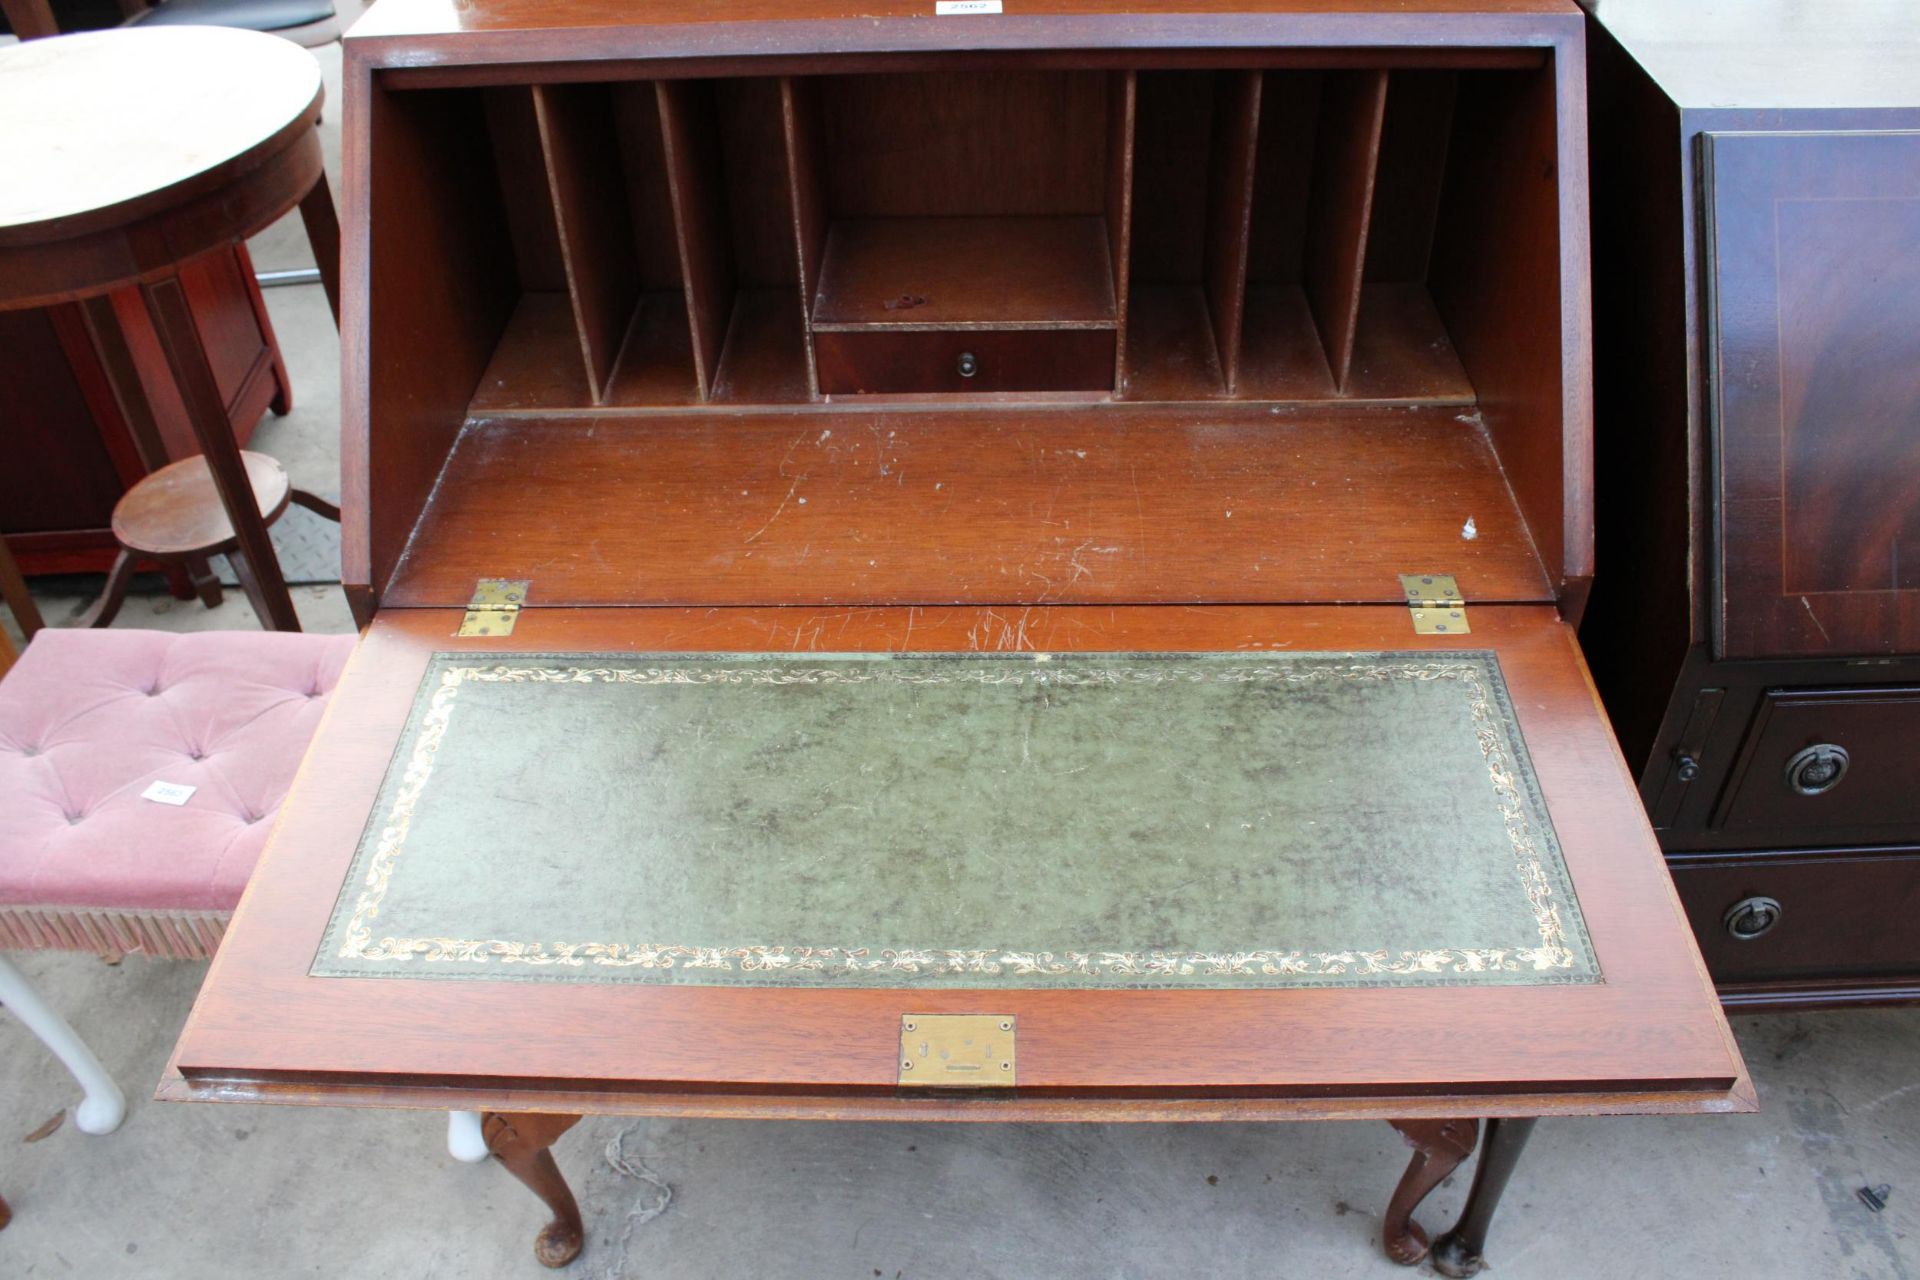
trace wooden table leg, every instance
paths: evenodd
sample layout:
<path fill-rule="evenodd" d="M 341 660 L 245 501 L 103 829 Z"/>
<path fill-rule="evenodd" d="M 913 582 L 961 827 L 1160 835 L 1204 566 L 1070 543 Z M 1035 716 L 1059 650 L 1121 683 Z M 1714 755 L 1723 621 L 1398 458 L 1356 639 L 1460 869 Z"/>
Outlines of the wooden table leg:
<path fill-rule="evenodd" d="M 128 291 L 137 294 L 137 288 L 89 298 L 76 304 L 88 345 L 100 364 L 113 399 L 123 419 L 139 465 L 135 468 L 116 467 L 126 487 L 172 461 L 155 419 L 138 358 L 133 351 L 115 303 L 115 297 Z"/>
<path fill-rule="evenodd" d="M 263 627 L 281 631 L 300 631 L 300 625 L 279 564 L 247 476 L 218 385 L 202 345 L 178 277 L 172 275 L 141 286 L 142 295 L 187 410 L 187 415 L 237 538 L 238 551 L 250 565 Z"/>
<path fill-rule="evenodd" d="M 1484 1267 L 1484 1249 L 1488 1231 L 1497 1206 L 1537 1121 L 1533 1117 L 1488 1120 L 1486 1135 L 1467 1202 L 1456 1225 L 1433 1244 L 1431 1259 L 1437 1271 L 1448 1277 L 1471 1277 Z"/>
<path fill-rule="evenodd" d="M 1473 1119 L 1397 1120 L 1390 1122 L 1416 1151 L 1393 1193 L 1383 1224 L 1383 1244 L 1389 1258 L 1400 1265 L 1414 1265 L 1429 1253 L 1428 1237 L 1412 1216 L 1418 1205 L 1472 1153 L 1478 1133 L 1478 1122 Z"/>
<path fill-rule="evenodd" d="M 337 524 L 341 522 L 341 510 L 337 505 L 309 491 L 294 487 L 290 492 L 290 499 L 293 503 L 304 507 Z"/>
<path fill-rule="evenodd" d="M 4 599 L 24 637 L 29 641 L 44 625 L 42 617 L 13 556 L 0 536 L 0 599 Z"/>
<path fill-rule="evenodd" d="M 186 560 L 182 570 L 192 593 L 208 608 L 216 608 L 222 603 L 223 595 L 220 580 L 205 556 Z"/>
<path fill-rule="evenodd" d="M 0 12 L 4 12 L 15 35 L 22 41 L 59 35 L 59 28 L 48 0 L 0 0 Z"/>
<path fill-rule="evenodd" d="M 76 625 L 82 628 L 104 628 L 111 625 L 123 605 L 134 570 L 134 560 L 130 552 L 123 547 L 118 553 L 110 571 L 102 593 L 79 619 Z"/>
<path fill-rule="evenodd" d="M 579 1208 L 549 1149 L 552 1143 L 582 1118 L 568 1115 L 485 1113 L 483 1131 L 489 1152 L 518 1180 L 539 1196 L 555 1215 L 536 1237 L 534 1252 L 539 1262 L 552 1269 L 566 1266 L 582 1251 L 584 1230 Z"/>
<path fill-rule="evenodd" d="M 341 243 L 337 214 L 324 171 L 299 206 L 324 289 L 337 327 L 340 319 L 340 271 Z"/>

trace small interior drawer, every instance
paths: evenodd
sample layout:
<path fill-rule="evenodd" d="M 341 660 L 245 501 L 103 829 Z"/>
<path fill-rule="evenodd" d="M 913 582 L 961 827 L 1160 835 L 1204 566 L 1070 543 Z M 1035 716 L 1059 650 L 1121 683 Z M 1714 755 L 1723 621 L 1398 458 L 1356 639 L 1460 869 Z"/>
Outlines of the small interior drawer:
<path fill-rule="evenodd" d="M 1729 831 L 1870 831 L 1889 840 L 1920 833 L 1920 785 L 1916 785 L 1914 743 L 1920 739 L 1920 689 L 1906 688 L 1770 690 L 1764 695 L 1715 816 L 1714 826 Z"/>
<path fill-rule="evenodd" d="M 1718 983 L 1920 970 L 1920 848 L 1895 850 L 1706 855 L 1669 860 L 1673 878 L 1710 971 Z"/>
<path fill-rule="evenodd" d="M 1038 330 L 968 330 L 827 331 L 814 333 L 820 388 L 823 394 L 1034 391 L 1111 391 L 1115 374 L 1115 331 L 1111 329 Z"/>

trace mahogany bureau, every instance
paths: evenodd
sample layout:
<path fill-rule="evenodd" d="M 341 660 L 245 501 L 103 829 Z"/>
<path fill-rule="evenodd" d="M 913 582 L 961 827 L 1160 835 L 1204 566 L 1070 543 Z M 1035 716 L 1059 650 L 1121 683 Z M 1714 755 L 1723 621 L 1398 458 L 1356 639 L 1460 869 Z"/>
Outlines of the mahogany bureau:
<path fill-rule="evenodd" d="M 1910 6 L 1853 2 L 1809 10 L 1758 0 L 1712 8 L 1608 0 L 1593 7 L 1597 435 L 1600 570 L 1582 634 L 1599 684 L 1723 1001 L 1745 1009 L 1908 1001 L 1920 991 L 1920 505 L 1920 18 Z"/>
<path fill-rule="evenodd" d="M 921 0 L 675 3 L 383 0 L 345 42 L 344 579 L 364 632 L 181 1040 L 162 1097 L 476 1110 L 492 1152 L 553 1210 L 536 1252 L 558 1266 L 581 1248 L 580 1215 L 547 1147 L 582 1114 L 964 1120 L 1389 1119 L 1416 1148 L 1385 1217 L 1385 1248 L 1402 1263 L 1428 1252 L 1412 1210 L 1487 1135 L 1469 1207 L 1433 1253 L 1450 1275 L 1478 1268 L 1491 1214 L 1535 1116 L 1748 1111 L 1756 1101 L 1573 636 L 1592 571 L 1584 29 L 1578 8 L 1551 0 L 1441 0 L 1391 10 L 1317 2 L 1006 0 L 1003 14 Z"/>

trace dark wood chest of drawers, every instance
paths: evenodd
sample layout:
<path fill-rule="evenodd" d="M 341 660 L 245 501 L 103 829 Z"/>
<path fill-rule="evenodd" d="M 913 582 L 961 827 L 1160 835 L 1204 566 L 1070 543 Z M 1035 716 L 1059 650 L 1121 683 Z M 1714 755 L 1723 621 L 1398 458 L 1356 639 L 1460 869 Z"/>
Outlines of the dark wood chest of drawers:
<path fill-rule="evenodd" d="M 1920 19 L 1904 6 L 1849 4 L 1806 9 L 1759 0 L 1698 13 L 1688 6 L 1602 0 L 1592 6 L 1597 576 L 1581 637 L 1711 969 L 1728 1004 L 1777 1007 L 1920 997 L 1920 440 Z"/>

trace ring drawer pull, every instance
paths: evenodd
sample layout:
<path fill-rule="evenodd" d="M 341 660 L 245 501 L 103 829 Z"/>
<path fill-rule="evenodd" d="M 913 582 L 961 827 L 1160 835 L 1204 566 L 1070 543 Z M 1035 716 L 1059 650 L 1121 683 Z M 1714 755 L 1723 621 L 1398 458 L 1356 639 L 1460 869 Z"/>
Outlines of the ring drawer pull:
<path fill-rule="evenodd" d="M 1812 796 L 1832 790 L 1843 779 L 1850 765 L 1850 755 L 1844 748 L 1834 744 L 1821 744 L 1805 748 L 1790 759 L 1786 767 L 1786 782 L 1798 794 Z"/>
<path fill-rule="evenodd" d="M 1784 908 L 1778 900 L 1762 896 L 1754 896 L 1742 900 L 1731 906 L 1722 918 L 1728 935 L 1737 941 L 1751 941 L 1759 938 L 1776 927 L 1784 913 Z"/>
<path fill-rule="evenodd" d="M 976 356 L 970 352 L 964 352 L 959 355 L 957 363 L 957 370 L 960 377 L 965 378 L 973 378 L 978 371 L 978 362 Z"/>

